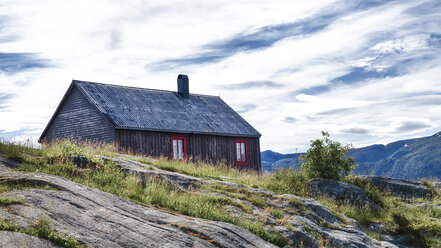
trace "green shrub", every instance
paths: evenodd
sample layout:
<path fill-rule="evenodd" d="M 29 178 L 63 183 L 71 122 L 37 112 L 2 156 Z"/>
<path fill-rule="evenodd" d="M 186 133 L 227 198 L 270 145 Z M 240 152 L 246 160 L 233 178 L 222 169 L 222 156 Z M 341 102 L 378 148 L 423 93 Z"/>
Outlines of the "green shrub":
<path fill-rule="evenodd" d="M 333 141 L 329 138 L 331 136 L 326 132 L 322 132 L 323 139 L 312 140 L 311 145 L 306 155 L 301 157 L 306 161 L 302 164 L 302 168 L 310 178 L 321 178 L 339 180 L 343 177 L 347 176 L 351 170 L 355 169 L 358 165 L 355 164 L 355 160 L 351 157 L 346 157 L 348 149 L 352 147 L 351 145 L 342 146 L 339 142 Z"/>

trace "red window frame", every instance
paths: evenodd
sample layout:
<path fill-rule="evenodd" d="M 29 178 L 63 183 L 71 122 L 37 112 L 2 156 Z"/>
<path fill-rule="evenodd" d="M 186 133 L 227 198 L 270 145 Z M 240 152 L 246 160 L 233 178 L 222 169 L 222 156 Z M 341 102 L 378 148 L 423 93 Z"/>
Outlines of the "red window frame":
<path fill-rule="evenodd" d="M 234 143 L 235 145 L 234 144 L 235 155 L 236 165 L 248 165 L 248 153 L 247 144 L 247 140 L 243 139 L 236 139 Z M 245 160 L 242 160 L 238 161 L 237 146 L 238 143 L 244 143 L 245 145 Z M 242 147 L 243 146 L 240 146 L 240 151 Z M 242 155 L 242 150 L 241 153 Z"/>
<path fill-rule="evenodd" d="M 175 158 L 174 157 L 173 141 L 176 140 L 177 140 L 177 145 L 178 143 L 179 145 L 178 140 L 182 140 L 183 146 L 183 159 L 186 159 L 187 157 L 187 146 L 186 137 L 184 136 L 171 136 L 171 158 L 174 159 L 179 160 L 179 158 Z M 179 157 L 179 147 L 177 152 L 178 156 Z"/>

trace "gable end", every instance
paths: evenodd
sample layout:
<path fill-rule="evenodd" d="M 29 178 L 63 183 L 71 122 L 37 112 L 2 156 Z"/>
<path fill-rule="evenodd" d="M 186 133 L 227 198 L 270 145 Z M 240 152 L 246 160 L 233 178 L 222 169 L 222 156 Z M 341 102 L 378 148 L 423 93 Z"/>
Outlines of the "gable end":
<path fill-rule="evenodd" d="M 63 98 L 41 136 L 38 142 L 49 142 L 55 139 L 67 139 L 71 138 L 81 140 L 87 140 L 111 143 L 115 141 L 115 129 L 114 124 L 110 121 L 108 117 L 99 110 L 96 105 L 91 103 L 89 99 L 84 94 L 74 83 L 72 83 Z"/>

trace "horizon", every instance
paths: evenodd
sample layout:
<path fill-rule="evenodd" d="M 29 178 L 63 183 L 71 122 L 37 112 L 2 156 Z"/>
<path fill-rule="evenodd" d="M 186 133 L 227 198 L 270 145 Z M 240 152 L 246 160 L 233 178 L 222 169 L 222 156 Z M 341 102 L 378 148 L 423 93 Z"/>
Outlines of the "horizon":
<path fill-rule="evenodd" d="M 385 143 L 377 143 L 369 144 L 371 145 L 353 147 L 353 149 L 357 149 L 364 148 L 370 146 L 377 145 L 381 145 L 385 146 L 395 142 L 407 140 L 412 139 L 417 139 L 421 138 L 430 137 L 436 135 L 440 136 L 441 135 L 441 131 L 439 132 L 437 132 L 431 135 L 425 136 L 415 137 L 407 139 L 401 140 L 396 140 L 391 142 Z M 262 152 L 269 151 L 277 153 L 284 155 L 291 154 L 296 154 L 305 153 L 308 151 L 300 151 L 284 153 L 276 151 L 269 149 L 267 149 L 262 151 Z M 344 145 L 346 144 L 341 144 Z"/>
<path fill-rule="evenodd" d="M 65 93 L 73 78 L 95 82 L 172 91 L 176 91 L 176 76 L 181 73 L 189 75 L 190 93 L 219 96 L 262 134 L 261 151 L 270 150 L 285 154 L 308 150 L 309 141 L 321 137 L 321 131 L 330 132 L 331 139 L 360 148 L 374 144 L 387 144 L 395 141 L 433 135 L 441 130 L 441 3 L 436 1 L 344 1 L 340 0 L 300 1 L 250 1 L 231 4 L 221 0 L 207 2 L 198 0 L 182 2 L 176 1 L 133 1 L 129 3 L 120 3 L 108 0 L 91 3 L 84 0 L 66 3 L 52 0 L 42 2 L 4 0 L 0 5 L 0 136 L 9 139 L 38 139 Z"/>

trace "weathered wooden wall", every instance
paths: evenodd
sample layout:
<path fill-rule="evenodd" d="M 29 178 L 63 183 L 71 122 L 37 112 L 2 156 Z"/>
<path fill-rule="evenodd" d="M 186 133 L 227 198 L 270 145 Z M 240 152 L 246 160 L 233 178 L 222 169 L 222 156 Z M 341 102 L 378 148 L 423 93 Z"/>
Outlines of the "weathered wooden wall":
<path fill-rule="evenodd" d="M 115 142 L 115 130 L 113 124 L 91 104 L 81 92 L 75 86 L 65 100 L 63 105 L 54 118 L 45 135 L 42 140 L 46 142 L 56 139 L 72 138 L 82 140 L 88 140 L 100 142 L 106 142 L 108 143 Z"/>
<path fill-rule="evenodd" d="M 260 147 L 259 138 L 252 138 L 236 137 L 212 135 L 190 134 L 181 134 L 161 132 L 141 131 L 116 129 L 116 141 L 122 149 L 129 149 L 135 153 L 156 156 L 162 156 L 171 158 L 171 136 L 185 136 L 187 144 L 187 155 L 194 160 L 198 159 L 212 163 L 224 162 L 239 169 L 253 170 L 261 172 Z M 247 140 L 248 158 L 248 165 L 236 165 L 235 154 L 235 139 L 243 139 Z"/>

